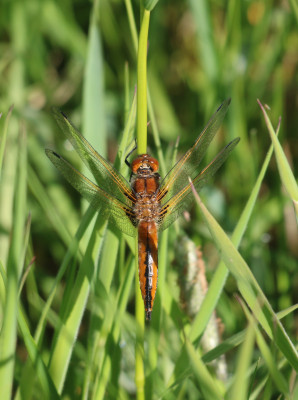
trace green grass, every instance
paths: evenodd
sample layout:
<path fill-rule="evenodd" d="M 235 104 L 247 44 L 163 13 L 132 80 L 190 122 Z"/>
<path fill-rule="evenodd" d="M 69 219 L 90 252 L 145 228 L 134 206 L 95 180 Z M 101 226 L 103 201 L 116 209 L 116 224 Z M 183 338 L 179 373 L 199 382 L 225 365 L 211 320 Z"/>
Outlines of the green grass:
<path fill-rule="evenodd" d="M 100 154 L 112 160 L 124 176 L 130 177 L 124 159 L 134 143 L 137 107 L 135 88 L 138 78 L 145 87 L 140 68 L 137 75 L 137 47 L 141 23 L 139 4 L 127 2 L 39 1 L 20 2 L 14 0 L 1 6 L 1 23 L 0 140 L 0 376 L 1 399 L 195 399 L 295 399 L 298 393 L 296 381 L 297 357 L 295 346 L 295 302 L 298 283 L 297 264 L 297 148 L 296 144 L 297 120 L 296 88 L 297 84 L 297 8 L 294 3 L 256 2 L 158 1 L 144 2 L 150 11 L 148 61 L 148 151 L 159 159 L 163 177 L 176 157 L 178 135 L 180 139 L 177 157 L 189 148 L 208 119 L 225 98 L 233 99 L 222 128 L 207 151 L 206 163 L 228 142 L 239 135 L 241 141 L 207 188 L 203 189 L 189 221 L 183 217 L 159 237 L 159 283 L 151 323 L 144 325 L 144 312 L 136 277 L 135 241 L 113 230 L 92 210 L 54 169 L 44 154 L 44 147 L 53 148 L 86 174 L 51 115 L 51 106 L 62 108 Z M 271 108 L 264 117 L 257 99 Z M 140 131 L 146 131 L 143 112 Z M 201 248 L 202 259 L 194 249 Z"/>

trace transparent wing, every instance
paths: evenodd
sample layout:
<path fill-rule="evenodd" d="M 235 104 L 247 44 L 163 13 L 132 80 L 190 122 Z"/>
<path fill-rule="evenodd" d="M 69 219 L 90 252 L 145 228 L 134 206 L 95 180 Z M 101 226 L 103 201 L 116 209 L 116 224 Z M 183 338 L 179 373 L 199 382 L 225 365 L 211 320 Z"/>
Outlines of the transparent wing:
<path fill-rule="evenodd" d="M 181 191 L 190 176 L 192 180 L 199 174 L 199 165 L 203 158 L 209 145 L 214 137 L 220 126 L 221 125 L 231 100 L 229 99 L 222 103 L 222 104 L 210 119 L 206 126 L 199 136 L 194 144 L 169 172 L 161 183 L 160 188 L 159 199 L 168 200 Z"/>
<path fill-rule="evenodd" d="M 190 183 L 188 183 L 173 197 L 169 200 L 163 204 L 160 213 L 160 217 L 159 230 L 163 230 L 169 227 L 184 211 L 188 209 L 194 200 L 194 196 L 192 192 Z M 237 144 L 240 139 L 236 138 L 231 142 L 206 166 L 192 181 L 195 188 L 198 192 L 203 187 L 216 172 L 224 162 Z M 189 182 L 189 178 L 184 182 Z"/>
<path fill-rule="evenodd" d="M 79 132 L 67 117 L 57 109 L 53 109 L 54 116 L 58 124 L 79 155 L 82 160 L 92 173 L 98 185 L 102 188 L 109 194 L 126 204 L 127 206 L 131 206 L 131 202 L 135 200 L 133 192 L 132 192 L 129 184 L 123 176 L 118 173 L 110 163 L 97 153 L 95 149 L 90 144 Z"/>
<path fill-rule="evenodd" d="M 52 150 L 46 149 L 45 152 L 48 157 L 54 165 L 77 191 L 81 193 L 81 195 L 89 201 L 92 206 L 111 222 L 119 229 L 123 232 L 131 236 L 136 236 L 136 221 L 134 217 L 134 213 L 131 207 L 120 201 L 93 183 L 72 166 L 72 165 Z"/>

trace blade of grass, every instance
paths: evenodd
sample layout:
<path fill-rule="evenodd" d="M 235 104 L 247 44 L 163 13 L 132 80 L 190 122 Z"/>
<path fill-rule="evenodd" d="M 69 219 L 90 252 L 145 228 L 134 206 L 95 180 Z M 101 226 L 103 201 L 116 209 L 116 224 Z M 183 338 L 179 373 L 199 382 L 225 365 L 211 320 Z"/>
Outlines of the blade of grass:
<path fill-rule="evenodd" d="M 243 297 L 249 306 L 254 312 L 255 316 L 271 340 L 274 340 L 279 349 L 285 356 L 294 368 L 298 370 L 298 360 L 296 350 L 286 332 L 272 309 L 270 304 L 253 275 L 251 271 L 228 237 L 205 207 L 197 193 L 194 194 L 203 216 L 220 252 L 224 262 L 236 280 L 239 289 Z"/>
<path fill-rule="evenodd" d="M 278 369 L 277 366 L 277 360 L 274 359 L 272 355 L 272 350 L 270 350 L 264 339 L 264 338 L 259 329 L 252 314 L 250 312 L 243 301 L 239 298 L 240 303 L 250 324 L 254 327 L 256 337 L 256 341 L 265 362 L 271 375 L 273 381 L 279 391 L 288 397 L 289 392 L 287 383 L 285 379 Z"/>
<path fill-rule="evenodd" d="M 210 87 L 212 83 L 214 84 L 218 78 L 218 60 L 215 48 L 214 39 L 212 34 L 213 30 L 211 22 L 211 14 L 209 9 L 209 5 L 208 1 L 204 0 L 199 2 L 195 0 L 190 0 L 190 4 L 193 14 L 196 25 L 197 31 L 197 39 L 199 47 L 200 58 L 202 62 L 205 75 L 208 79 L 209 83 L 208 87 Z"/>
<path fill-rule="evenodd" d="M 34 369 L 34 377 L 38 379 L 42 388 L 43 392 L 43 398 L 48 399 L 60 399 L 54 384 L 38 350 L 36 343 L 32 337 L 24 316 L 20 308 L 19 311 L 18 322 L 27 351 Z M 28 391 L 28 387 L 25 386 L 19 395 L 16 396 L 16 398 L 27 399 L 32 398 L 32 390 Z"/>
<path fill-rule="evenodd" d="M 277 313 L 278 318 L 281 319 L 288 315 L 288 314 L 293 313 L 296 309 L 297 311 L 298 305 L 298 304 L 295 304 L 295 305 L 288 307 L 288 308 Z"/>
<path fill-rule="evenodd" d="M 237 359 L 236 371 L 234 375 L 234 379 L 233 384 L 227 395 L 226 399 L 237 400 L 246 400 L 248 397 L 248 390 L 249 386 L 248 377 L 249 379 L 248 372 L 249 367 L 253 354 L 255 339 L 255 331 L 254 326 L 255 324 L 254 321 L 250 322 L 246 331 L 245 338 L 243 343 L 240 349 L 238 360 Z"/>
<path fill-rule="evenodd" d="M 127 124 L 130 108 L 130 80 L 129 78 L 130 74 L 129 65 L 127 61 L 126 61 L 124 65 L 124 122 L 125 126 Z"/>
<path fill-rule="evenodd" d="M 1 277 L 0 284 L 0 302 L 1 306 L 0 311 L 0 320 L 3 321 L 4 309 L 5 300 L 6 294 L 6 286 L 4 282 L 6 281 L 6 272 L 2 263 L 0 259 L 0 273 Z"/>
<path fill-rule="evenodd" d="M 266 387 L 270 380 L 270 376 L 267 374 L 263 379 L 259 381 L 254 390 L 250 395 L 249 400 L 256 400 L 261 398 L 260 394 Z M 280 370 L 285 367 L 286 364 L 287 366 L 287 360 L 284 358 L 278 362 L 277 365 L 278 370 Z M 294 393 L 291 393 L 290 397 L 287 398 L 292 399 L 296 399 L 297 395 L 296 397 Z M 294 381 L 296 381 L 296 374 L 294 371 L 294 377 Z M 262 399 L 264 398 L 264 394 L 262 394 Z"/>
<path fill-rule="evenodd" d="M 13 108 L 13 104 L 9 109 L 9 110 L 6 116 L 2 133 L 0 136 L 1 141 L 0 142 L 0 177 L 1 179 L 1 175 L 3 159 L 6 143 L 8 128 L 9 122 Z"/>
<path fill-rule="evenodd" d="M 87 139 L 99 152 L 102 156 L 106 156 L 107 151 L 105 120 L 104 80 L 102 46 L 101 41 L 101 35 L 98 24 L 98 7 L 97 9 L 98 2 L 95 2 L 93 11 L 91 15 L 91 19 L 89 28 L 88 49 L 86 65 L 84 77 L 83 104 L 83 120 L 82 124 L 84 135 Z M 86 173 L 86 169 L 82 172 Z"/>
<path fill-rule="evenodd" d="M 121 284 L 117 294 L 117 299 L 116 306 L 112 309 L 113 313 L 110 319 L 112 326 L 102 325 L 100 335 L 102 346 L 104 351 L 102 364 L 98 366 L 98 361 L 94 356 L 92 359 L 92 366 L 96 372 L 97 369 L 100 376 L 94 381 L 94 392 L 93 399 L 99 400 L 104 398 L 106 391 L 106 387 L 109 381 L 109 378 L 112 371 L 114 353 L 119 350 L 113 345 L 119 341 L 120 333 L 121 319 L 125 311 L 129 296 L 132 282 L 135 275 L 135 266 L 133 258 L 131 257 L 126 266 Z M 86 389 L 85 394 L 86 400 L 88 393 Z M 90 380 L 87 385 L 90 385 Z"/>
<path fill-rule="evenodd" d="M 148 11 L 152 11 L 158 2 L 160 0 L 145 0 L 143 1 L 144 5 L 144 8 L 148 10 Z"/>
<path fill-rule="evenodd" d="M 38 176 L 32 167 L 29 164 L 28 171 L 28 185 L 30 190 L 33 194 L 37 200 L 44 211 L 45 215 L 51 223 L 53 227 L 62 240 L 66 246 L 70 245 L 72 239 L 71 234 L 61 219 L 61 217 L 51 199 L 42 184 Z"/>
<path fill-rule="evenodd" d="M 203 333 L 205 328 L 216 305 L 229 273 L 228 269 L 225 265 L 223 261 L 221 261 L 218 266 L 212 279 L 205 297 L 198 313 L 192 325 L 189 337 L 192 342 L 198 340 Z M 268 151 L 260 172 L 243 211 L 235 228 L 231 238 L 232 243 L 238 248 L 243 236 L 252 213 L 268 166 L 273 152 L 273 146 L 271 145 Z M 280 125 L 277 126 L 276 135 L 278 135 Z"/>
<path fill-rule="evenodd" d="M 18 155 L 17 172 L 15 176 L 14 204 L 13 207 L 13 223 L 11 241 L 8 257 L 7 266 L 7 282 L 5 303 L 4 310 L 4 317 L 0 339 L 0 378 L 1 396 L 3 400 L 10 400 L 11 398 L 14 373 L 15 356 L 16 350 L 18 303 L 19 281 L 23 267 L 22 253 L 23 249 L 26 196 L 26 164 L 27 160 L 26 147 L 26 139 L 24 130 L 21 129 L 18 142 Z"/>
<path fill-rule="evenodd" d="M 58 397 L 57 393 L 39 353 L 26 323 L 21 306 L 19 304 L 18 311 L 18 324 L 22 334 L 25 345 L 29 355 L 30 362 L 30 366 L 33 365 L 37 368 L 34 375 L 32 373 L 32 368 L 26 368 L 31 374 L 27 378 L 26 385 L 22 386 L 22 382 L 20 379 L 20 385 L 16 393 L 15 399 L 20 398 L 20 387 L 22 387 L 21 394 L 22 392 L 22 399 L 28 399 L 32 398 L 33 383 L 36 377 L 40 383 L 46 398 L 52 397 L 53 398 Z M 31 221 L 31 214 L 28 215 L 24 233 L 24 240 L 20 264 L 25 265 L 25 258 L 29 240 Z M 19 289 L 19 297 L 23 286 L 23 285 L 28 275 L 28 271 L 31 266 L 29 266 L 23 275 Z M 5 273 L 3 276 L 5 283 L 7 283 L 7 278 Z M 22 372 L 22 376 L 24 376 L 24 369 Z"/>
<path fill-rule="evenodd" d="M 51 357 L 49 363 L 49 372 L 57 388 L 59 395 L 62 391 L 74 343 L 76 339 L 78 331 L 83 314 L 90 289 L 91 282 L 94 274 L 94 260 L 96 259 L 101 242 L 101 237 L 96 233 L 101 222 L 99 217 L 93 229 L 88 246 L 84 255 L 76 281 L 73 289 L 70 293 L 67 299 L 65 299 L 63 307 L 65 311 L 62 317 L 60 325 L 56 333 L 51 353 Z"/>
<path fill-rule="evenodd" d="M 243 341 L 245 337 L 245 332 L 244 330 L 240 332 L 227 339 L 221 343 L 213 349 L 204 354 L 201 358 L 202 362 L 206 363 L 210 363 L 226 353 L 231 350 L 240 345 Z M 182 350 L 179 356 L 178 362 L 176 364 L 175 371 L 171 378 L 170 382 L 168 385 L 168 391 L 171 386 L 177 385 L 177 383 L 184 379 L 185 374 L 189 366 L 189 362 L 187 359 L 187 353 L 186 348 L 184 343 L 182 349 Z M 189 368 L 189 373 L 191 373 L 190 370 Z"/>
<path fill-rule="evenodd" d="M 137 30 L 133 13 L 133 10 L 132 5 L 130 0 L 125 0 L 125 4 L 128 17 L 128 21 L 132 39 L 133 44 L 136 55 L 137 55 L 138 45 L 138 37 Z"/>
<path fill-rule="evenodd" d="M 20 262 L 24 267 L 25 265 L 25 260 L 28 246 L 30 234 L 31 222 L 31 214 L 29 213 L 25 226 L 24 233 L 23 247 L 21 255 Z M 20 283 L 19 296 L 23 288 L 24 284 L 29 272 L 29 270 L 32 265 L 32 263 L 31 263 L 24 272 L 24 273 L 21 280 L 20 279 Z"/>
<path fill-rule="evenodd" d="M 202 359 L 205 363 L 209 363 L 223 355 L 232 349 L 240 345 L 243 341 L 245 337 L 245 329 L 222 342 L 217 346 L 203 355 Z"/>
<path fill-rule="evenodd" d="M 189 340 L 186 340 L 186 350 L 191 364 L 192 370 L 205 399 L 207 400 L 209 399 L 211 400 L 222 399 L 224 394 L 222 389 L 216 380 L 212 377 L 204 363 L 202 361 L 194 347 Z"/>
<path fill-rule="evenodd" d="M 274 133 L 273 127 L 264 107 L 261 102 L 257 100 L 260 107 L 264 115 L 265 121 L 272 141 L 276 157 L 279 173 L 283 184 L 292 200 L 293 201 L 296 213 L 296 217 L 298 217 L 298 186 L 296 181 L 283 150 L 277 138 Z"/>

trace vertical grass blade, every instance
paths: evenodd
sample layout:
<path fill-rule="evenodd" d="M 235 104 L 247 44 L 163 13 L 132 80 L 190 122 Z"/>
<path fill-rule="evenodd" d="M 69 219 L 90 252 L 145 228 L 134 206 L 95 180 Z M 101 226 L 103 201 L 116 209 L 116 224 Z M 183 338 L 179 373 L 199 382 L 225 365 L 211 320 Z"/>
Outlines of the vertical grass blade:
<path fill-rule="evenodd" d="M 107 152 L 106 146 L 105 111 L 104 80 L 103 62 L 101 38 L 97 17 L 96 9 L 97 7 L 95 1 L 94 9 L 92 14 L 89 29 L 89 35 L 88 50 L 85 73 L 84 80 L 83 103 L 83 124 L 82 122 L 84 136 L 88 139 L 101 155 L 105 156 Z"/>
<path fill-rule="evenodd" d="M 115 306 L 111 311 L 113 314 L 110 319 L 111 323 L 108 326 L 104 324 L 101 326 L 101 330 L 97 336 L 103 341 L 105 338 L 104 354 L 102 355 L 103 359 L 103 363 L 99 365 L 98 358 L 92 356 L 92 363 L 91 367 L 94 369 L 93 373 L 99 377 L 93 381 L 86 382 L 85 394 L 84 398 L 88 399 L 88 386 L 93 386 L 94 388 L 93 398 L 97 400 L 104 399 L 110 377 L 113 372 L 113 359 L 118 351 L 112 344 L 118 342 L 121 332 L 121 322 L 128 300 L 132 282 L 135 275 L 135 267 L 134 258 L 131 257 L 125 269 L 125 279 L 123 279 L 117 294 L 117 298 Z"/>
<path fill-rule="evenodd" d="M 47 368 L 43 361 L 40 353 L 36 345 L 36 343 L 32 337 L 24 316 L 21 309 L 19 309 L 19 314 L 18 321 L 25 345 L 29 355 L 31 363 L 30 366 L 33 366 L 35 372 L 35 376 L 39 381 L 40 384 L 43 391 L 43 397 L 46 399 L 51 399 L 56 400 L 60 399 L 54 384 L 50 376 Z M 25 386 L 18 394 L 15 399 L 28 399 L 32 398 L 32 392 L 33 388 Z M 29 383 L 31 378 L 29 377 Z M 32 375 L 32 369 L 31 372 Z"/>
<path fill-rule="evenodd" d="M 91 282 L 94 274 L 94 261 L 97 256 L 98 250 L 100 247 L 101 237 L 97 234 L 98 224 L 96 223 L 93 229 L 86 252 L 83 258 L 78 275 L 75 282 L 73 289 L 68 293 L 68 297 L 66 298 L 62 307 L 64 311 L 61 317 L 61 322 L 56 334 L 51 354 L 51 358 L 49 364 L 49 371 L 59 393 L 61 393 L 63 388 L 64 383 L 74 344 L 86 304 L 90 289 Z"/>
<path fill-rule="evenodd" d="M 267 344 L 257 325 L 253 316 L 248 309 L 244 303 L 241 299 L 239 299 L 246 316 L 250 324 L 254 327 L 256 339 L 257 344 L 260 350 L 266 365 L 270 373 L 272 380 L 279 391 L 287 396 L 289 395 L 289 391 L 287 383 L 284 377 L 278 369 L 276 357 L 274 357 L 274 354 Z"/>
<path fill-rule="evenodd" d="M 234 381 L 231 389 L 227 398 L 233 400 L 245 400 L 248 398 L 249 378 L 248 372 L 253 353 L 254 346 L 255 340 L 255 335 L 254 322 L 250 322 L 248 326 L 245 337 L 244 341 L 240 349 L 236 367 L 236 371 L 234 375 Z"/>
<path fill-rule="evenodd" d="M 7 264 L 7 278 L 6 295 L 4 309 L 4 317 L 0 339 L 0 376 L 1 398 L 4 400 L 11 400 L 11 395 L 14 376 L 14 361 L 16 350 L 17 327 L 18 305 L 19 283 L 21 274 L 23 267 L 23 261 L 22 257 L 23 249 L 26 200 L 26 164 L 27 160 L 26 149 L 26 137 L 22 128 L 19 136 L 18 149 L 17 172 L 15 176 L 14 205 L 13 203 L 13 226 L 11 236 L 11 240 Z"/>
<path fill-rule="evenodd" d="M 3 157 L 5 149 L 7 136 L 8 126 L 10 118 L 13 108 L 13 106 L 12 105 L 9 109 L 9 110 L 5 119 L 3 130 L 0 135 L 0 180 L 1 178 L 1 173 L 2 169 Z"/>
<path fill-rule="evenodd" d="M 190 5 L 193 12 L 194 19 L 196 24 L 198 39 L 200 55 L 201 62 L 202 62 L 205 75 L 209 80 L 209 84 L 216 82 L 218 75 L 218 64 L 217 57 L 215 49 L 212 24 L 211 19 L 211 15 L 209 7 L 209 2 L 205 0 L 199 1 L 194 0 L 190 0 Z"/>
<path fill-rule="evenodd" d="M 186 348 L 190 363 L 196 379 L 199 386 L 200 387 L 204 397 L 204 399 L 209 400 L 218 400 L 223 398 L 223 391 L 217 381 L 212 377 L 207 368 L 200 358 L 197 352 L 191 343 L 187 339 L 186 344 Z"/>

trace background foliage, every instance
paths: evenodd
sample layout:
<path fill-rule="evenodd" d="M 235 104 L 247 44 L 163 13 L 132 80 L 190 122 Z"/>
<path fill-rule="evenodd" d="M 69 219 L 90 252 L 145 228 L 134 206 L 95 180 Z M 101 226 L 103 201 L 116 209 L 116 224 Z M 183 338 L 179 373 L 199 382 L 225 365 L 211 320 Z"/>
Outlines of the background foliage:
<path fill-rule="evenodd" d="M 1 3 L 0 109 L 3 113 L 0 134 L 0 264 L 2 273 L 0 318 L 3 322 L 2 347 L 5 342 L 5 331 L 11 332 L 8 341 L 16 350 L 13 358 L 2 359 L 2 382 L 13 383 L 13 395 L 22 398 L 101 398 L 131 398 L 144 389 L 147 398 L 216 398 L 208 391 L 212 386 L 204 374 L 210 374 L 226 398 L 236 398 L 235 381 L 245 381 L 246 371 L 240 369 L 240 360 L 246 360 L 250 375 L 242 398 L 277 398 L 281 392 L 284 399 L 294 397 L 294 375 L 289 362 L 279 352 L 272 341 L 266 339 L 282 377 L 277 378 L 266 363 L 254 325 L 235 296 L 238 289 L 234 277 L 229 277 L 218 300 L 216 311 L 221 320 L 222 340 L 230 340 L 230 346 L 222 350 L 226 360 L 207 352 L 219 343 L 194 350 L 201 342 L 190 343 L 187 339 L 194 316 L 186 317 L 187 296 L 179 306 L 179 283 L 182 276 L 177 236 L 187 234 L 196 246 L 200 245 L 207 278 L 211 280 L 221 257 L 198 210 L 191 210 L 190 222 L 184 219 L 161 240 L 160 292 L 156 301 L 152 325 L 146 326 L 144 342 L 144 383 L 135 382 L 135 344 L 133 243 L 128 242 L 116 232 L 108 232 L 101 241 L 101 222 L 94 219 L 75 191 L 58 175 L 44 154 L 44 147 L 54 148 L 80 169 L 80 164 L 51 116 L 51 106 L 60 107 L 84 133 L 100 154 L 114 161 L 131 110 L 136 81 L 136 35 L 134 21 L 138 32 L 140 10 L 138 2 L 102 0 L 94 3 L 82 1 L 29 0 L 25 2 L 14 0 Z M 297 67 L 298 59 L 297 8 L 294 1 L 176 1 L 160 0 L 151 12 L 148 52 L 148 83 L 162 151 L 169 169 L 175 141 L 180 137 L 179 154 L 189 148 L 210 116 L 225 98 L 232 97 L 232 102 L 223 127 L 208 151 L 207 161 L 229 141 L 240 135 L 241 142 L 211 184 L 201 194 L 204 202 L 226 233 L 231 234 L 251 193 L 271 142 L 256 98 L 271 106 L 269 112 L 274 128 L 282 115 L 279 138 L 293 172 L 297 177 Z M 275 312 L 284 310 L 297 302 L 297 273 L 298 241 L 297 228 L 293 206 L 282 186 L 274 156 L 268 167 L 239 249 Z M 76 321 L 69 330 L 77 340 L 66 340 L 60 349 L 61 322 L 73 315 Z M 298 325 L 290 311 L 282 321 L 288 336 L 293 339 Z M 149 113 L 149 146 L 151 154 L 158 155 L 158 144 L 154 138 L 155 121 Z M 198 360 L 223 362 L 225 373 L 221 375 L 198 364 Z M 74 237 L 79 226 L 87 231 L 78 245 Z M 84 290 L 76 285 L 86 276 L 90 278 Z M 52 296 L 50 311 L 46 314 L 46 301 Z M 5 118 L 12 103 L 14 107 L 9 121 Z M 74 311 L 76 302 L 82 295 L 81 308 Z M 19 299 L 20 303 L 9 303 L 8 298 Z M 2 165 L 1 147 L 5 151 Z M 17 309 L 19 313 L 17 343 Z M 185 343 L 187 352 L 180 352 Z"/>

